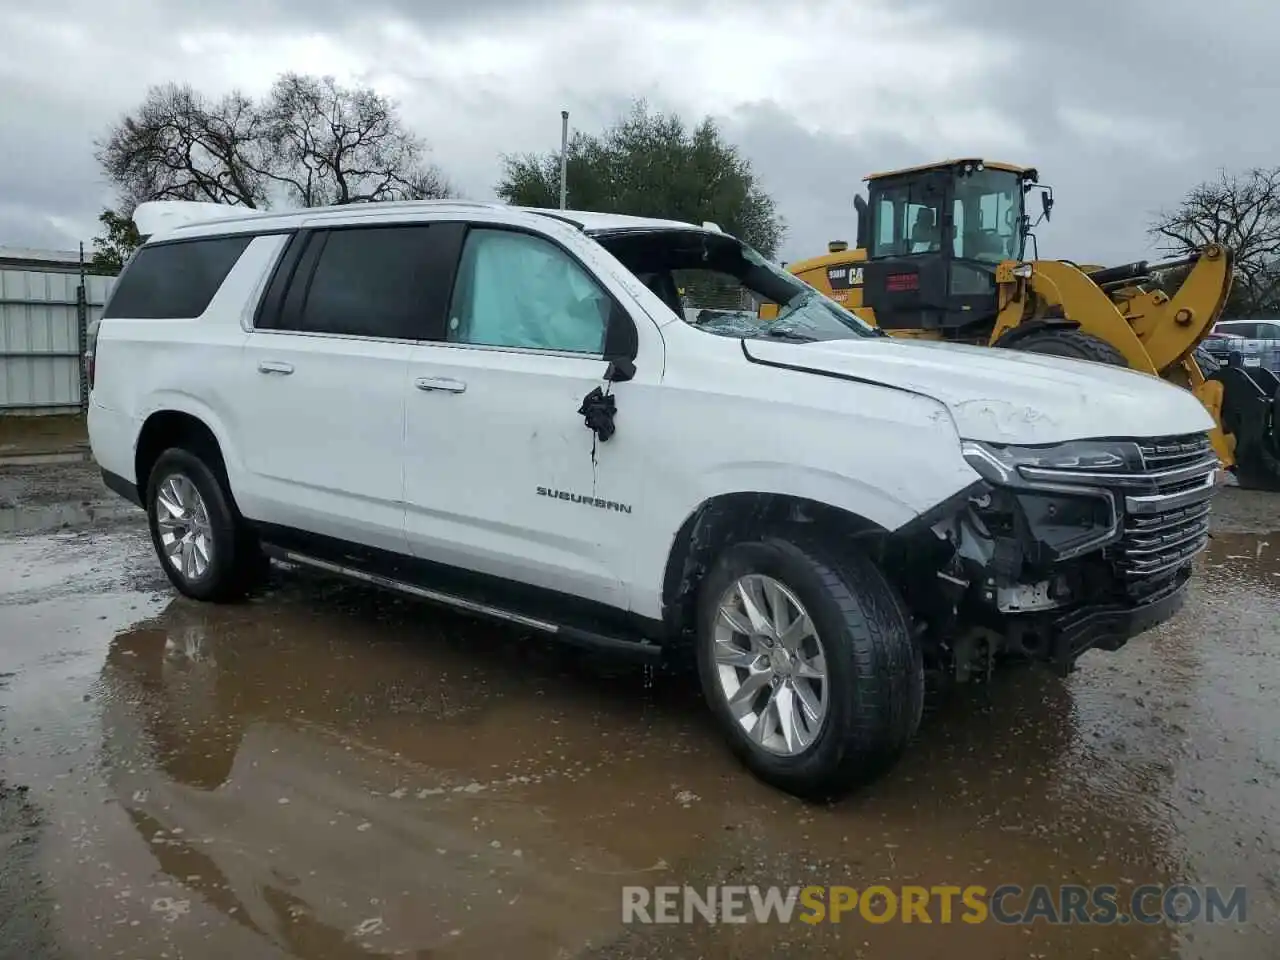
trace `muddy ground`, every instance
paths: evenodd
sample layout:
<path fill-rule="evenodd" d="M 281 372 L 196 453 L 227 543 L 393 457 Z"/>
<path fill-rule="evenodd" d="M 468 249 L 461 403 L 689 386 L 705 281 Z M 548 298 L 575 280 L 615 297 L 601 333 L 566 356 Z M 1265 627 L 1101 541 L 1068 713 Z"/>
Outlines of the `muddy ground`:
<path fill-rule="evenodd" d="M 86 461 L 0 467 L 0 957 L 586 957 L 1238 958 L 1277 958 L 1280 913 L 1280 498 L 1222 490 L 1213 538 L 1186 610 L 1116 654 L 1089 653 L 1065 680 L 1022 668 L 933 704 L 913 750 L 882 782 L 834 807 L 810 807 L 758 784 L 728 758 L 688 677 L 574 651 L 361 588 L 278 569 L 267 593 L 247 604 L 213 608 L 178 599 L 163 577 L 137 510 L 110 500 Z M 869 923 L 855 914 L 838 924 L 623 925 L 622 886 L 680 884 L 1117 885 L 1122 898 L 1138 884 L 1246 887 L 1246 919 L 1213 924 L 999 925 Z"/>

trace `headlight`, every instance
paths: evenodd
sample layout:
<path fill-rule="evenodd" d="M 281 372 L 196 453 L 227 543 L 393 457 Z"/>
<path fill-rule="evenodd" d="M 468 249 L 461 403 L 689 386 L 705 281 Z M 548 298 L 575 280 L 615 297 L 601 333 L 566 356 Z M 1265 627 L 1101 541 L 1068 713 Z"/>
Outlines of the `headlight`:
<path fill-rule="evenodd" d="M 1136 444 L 1125 442 L 1084 440 L 1043 447 L 1026 447 L 990 444 L 977 441 L 965 441 L 962 445 L 962 452 L 967 462 L 989 482 L 1005 485 L 1021 483 L 1025 470 L 1061 470 L 1083 475 L 1080 480 L 1086 482 L 1089 473 L 1125 473 L 1142 469 L 1141 454 Z"/>
<path fill-rule="evenodd" d="M 1077 441 L 1046 447 L 1001 446 L 968 440 L 961 445 L 965 460 L 989 483 L 1012 494 L 1016 509 L 1031 535 L 1049 554 L 1042 559 L 1053 561 L 1064 560 L 1098 548 L 1118 538 L 1121 534 L 1115 496 L 1107 486 L 1106 474 L 1127 473 L 1141 465 L 1141 454 L 1135 444 L 1103 441 Z"/>

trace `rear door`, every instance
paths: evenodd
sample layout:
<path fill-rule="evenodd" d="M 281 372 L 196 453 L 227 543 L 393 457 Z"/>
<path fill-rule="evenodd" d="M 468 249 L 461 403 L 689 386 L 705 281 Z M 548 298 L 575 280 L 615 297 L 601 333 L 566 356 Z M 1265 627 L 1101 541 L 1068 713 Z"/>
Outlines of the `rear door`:
<path fill-rule="evenodd" d="M 243 353 L 240 379 L 244 462 L 253 479 L 253 502 L 241 506 L 251 518 L 404 554 L 403 451 L 409 350 L 422 331 L 422 305 L 431 298 L 433 226 L 419 223 L 306 230 L 295 237 L 272 278 Z"/>

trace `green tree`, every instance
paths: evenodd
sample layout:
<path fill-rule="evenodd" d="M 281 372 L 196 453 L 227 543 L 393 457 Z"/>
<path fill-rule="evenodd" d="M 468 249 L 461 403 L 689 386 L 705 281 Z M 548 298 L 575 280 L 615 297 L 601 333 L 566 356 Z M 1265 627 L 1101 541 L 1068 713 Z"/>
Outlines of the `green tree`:
<path fill-rule="evenodd" d="M 726 142 L 710 116 L 691 128 L 676 114 L 651 113 L 641 100 L 626 114 L 600 134 L 576 132 L 569 142 L 567 161 L 567 205 L 575 209 L 676 219 L 698 223 L 710 220 L 772 258 L 786 229 L 771 197 L 762 189 L 750 164 L 735 145 Z M 553 208 L 559 205 L 560 152 L 503 156 L 503 173 L 496 193 L 511 204 Z"/>
<path fill-rule="evenodd" d="M 142 239 L 132 219 L 111 209 L 106 209 L 97 217 L 104 229 L 104 233 L 93 240 L 94 251 L 88 269 L 90 273 L 114 276 L 118 275 L 133 252 L 141 244 Z"/>

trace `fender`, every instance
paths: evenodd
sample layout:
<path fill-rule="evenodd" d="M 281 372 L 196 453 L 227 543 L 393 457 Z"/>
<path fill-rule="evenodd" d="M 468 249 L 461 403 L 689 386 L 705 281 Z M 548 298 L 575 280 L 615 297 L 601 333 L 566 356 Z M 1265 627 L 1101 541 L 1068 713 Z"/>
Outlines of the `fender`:
<path fill-rule="evenodd" d="M 891 491 L 879 488 L 861 479 L 808 465 L 742 462 L 725 464 L 714 468 L 707 473 L 698 491 L 701 497 L 697 505 L 685 513 L 686 518 L 714 497 L 740 493 L 764 493 L 815 501 L 857 515 L 887 531 L 893 531 L 918 516 L 922 510 Z M 972 477 L 957 475 L 953 489 L 947 495 L 966 486 L 978 475 Z M 973 472 L 964 465 L 965 475 Z"/>
<path fill-rule="evenodd" d="M 919 521 L 945 503 L 970 490 L 980 477 L 957 453 L 951 470 L 939 470 L 935 460 L 928 502 L 910 502 L 898 493 L 847 475 L 803 465 L 762 462 L 737 462 L 710 469 L 696 486 L 695 497 L 677 504 L 648 505 L 662 516 L 654 525 L 671 532 L 661 543 L 660 553 L 653 550 L 660 544 L 638 542 L 630 603 L 633 614 L 657 621 L 665 615 L 664 591 L 673 552 L 687 549 L 690 524 L 711 501 L 737 495 L 771 496 L 809 502 L 844 513 L 871 532 L 892 533 Z"/>

